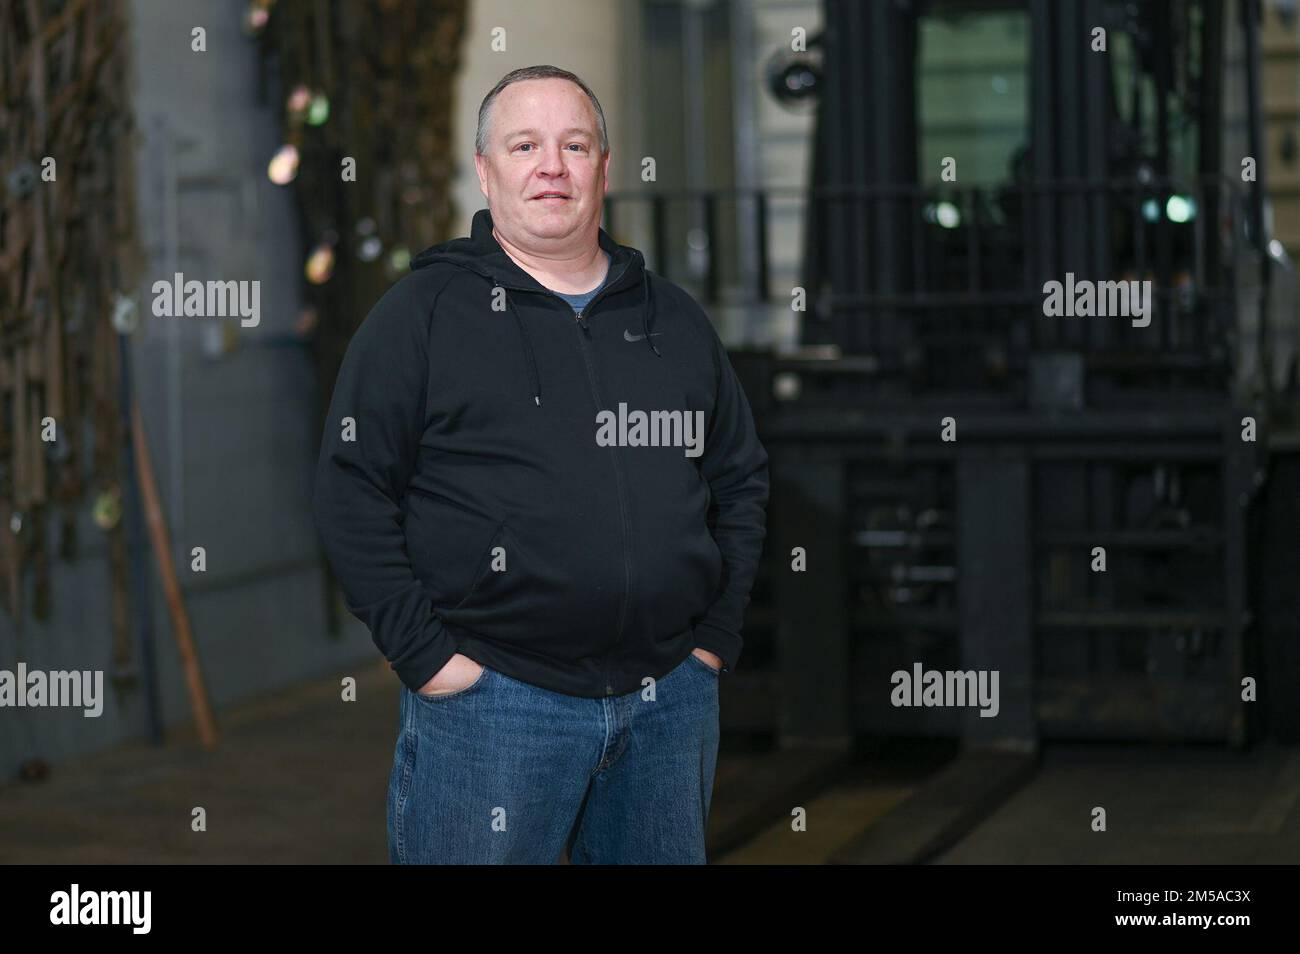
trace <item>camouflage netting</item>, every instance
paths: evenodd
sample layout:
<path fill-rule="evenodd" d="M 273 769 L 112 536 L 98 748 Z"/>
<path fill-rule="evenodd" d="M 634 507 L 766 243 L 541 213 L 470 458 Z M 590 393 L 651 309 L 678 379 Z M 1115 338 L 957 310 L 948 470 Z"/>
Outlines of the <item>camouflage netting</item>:
<path fill-rule="evenodd" d="M 76 556 L 75 515 L 84 498 L 93 494 L 96 521 L 107 532 L 114 586 L 114 627 L 119 646 L 126 639 L 125 550 L 122 538 L 119 471 L 124 437 L 119 419 L 117 323 L 130 327 L 138 269 L 133 187 L 133 127 L 129 90 L 128 33 L 125 0 L 0 0 L 0 238 L 0 607 L 22 628 L 26 575 L 33 574 L 32 617 L 47 619 L 51 603 L 46 524 L 56 508 L 63 522 L 58 555 L 67 560 Z"/>

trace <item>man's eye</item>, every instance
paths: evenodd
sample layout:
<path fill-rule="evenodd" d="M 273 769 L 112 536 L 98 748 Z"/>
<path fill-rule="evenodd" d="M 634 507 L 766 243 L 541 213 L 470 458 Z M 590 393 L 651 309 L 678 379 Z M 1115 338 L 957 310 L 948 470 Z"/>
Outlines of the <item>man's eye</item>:
<path fill-rule="evenodd" d="M 575 143 L 569 145 L 573 146 L 577 146 L 578 149 L 586 149 L 584 148 L 586 147 L 581 144 Z"/>
<path fill-rule="evenodd" d="M 522 149 L 526 146 L 531 145 L 532 144 L 525 143 L 520 145 L 516 148 L 521 149 Z"/>

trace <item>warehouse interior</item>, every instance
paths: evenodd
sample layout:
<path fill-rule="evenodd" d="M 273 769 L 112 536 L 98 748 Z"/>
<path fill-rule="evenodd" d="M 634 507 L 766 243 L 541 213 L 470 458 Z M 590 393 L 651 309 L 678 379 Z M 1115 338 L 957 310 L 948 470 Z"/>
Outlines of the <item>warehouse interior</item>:
<path fill-rule="evenodd" d="M 1300 251 L 1300 19 L 1295 0 L 555 0 L 546 10 L 505 0 L 361 0 L 312 4 L 49 0 L 3 7 L 0 76 L 10 89 L 0 155 L 0 669 L 105 670 L 105 713 L 0 710 L 0 863 L 384 863 L 384 803 L 397 717 L 397 680 L 346 607 L 310 524 L 310 482 L 333 378 L 360 319 L 421 248 L 463 233 L 482 202 L 471 157 L 478 102 L 503 73 L 536 62 L 578 72 L 602 96 L 614 150 L 603 228 L 702 303 L 726 344 L 772 464 L 767 541 L 746 617 L 743 661 L 720 682 L 722 744 L 708 832 L 712 864 L 1260 864 L 1300 862 L 1300 595 L 1292 584 L 1300 519 L 1300 327 L 1294 261 Z M 148 288 L 175 273 L 262 279 L 261 323 L 167 321 L 150 313 Z M 1046 286 L 1084 278 L 1151 288 L 1146 316 L 1045 311 Z M 918 687 L 928 670 L 996 672 L 997 708 L 929 704 Z M 78 435 L 71 452 L 41 446 L 38 407 Z M 57 155 L 76 187 L 44 188 L 43 156 Z M 343 156 L 380 174 L 340 185 Z M 210 819 L 204 839 L 192 837 L 195 805 Z"/>

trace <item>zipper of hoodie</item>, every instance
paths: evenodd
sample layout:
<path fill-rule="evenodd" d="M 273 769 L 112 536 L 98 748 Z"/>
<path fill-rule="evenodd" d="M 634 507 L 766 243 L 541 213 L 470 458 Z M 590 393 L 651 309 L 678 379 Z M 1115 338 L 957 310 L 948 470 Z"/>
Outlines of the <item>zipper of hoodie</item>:
<path fill-rule="evenodd" d="M 602 673 L 606 696 L 613 695 L 614 691 L 610 679 L 610 663 L 616 648 L 621 645 L 631 593 L 631 559 L 628 538 L 630 533 L 622 471 L 616 454 L 611 452 L 611 461 L 613 465 L 618 493 L 622 526 L 623 554 L 625 577 L 624 596 L 620 613 L 619 625 L 614 647 L 606 652 L 602 665 Z M 579 346 L 587 368 L 589 382 L 594 400 L 598 409 L 602 406 L 592 357 L 584 340 L 591 341 L 590 330 L 584 315 L 595 302 L 594 298 L 585 308 L 575 314 L 575 319 L 580 327 Z"/>
<path fill-rule="evenodd" d="M 614 467 L 614 479 L 619 490 L 619 516 L 623 523 L 623 609 L 619 614 L 619 632 L 614 642 L 614 648 L 607 651 L 600 669 L 604 682 L 604 695 L 614 695 L 614 688 L 610 681 L 610 662 L 617 646 L 623 645 L 623 628 L 628 622 L 628 607 L 632 600 L 632 551 L 628 545 L 629 529 L 627 496 L 623 486 L 623 468 L 619 467 L 619 454 L 610 454 L 610 460 Z M 586 375 L 591 386 L 591 395 L 597 408 L 601 408 L 601 394 L 595 380 L 595 364 L 585 343 L 591 341 L 591 329 L 585 320 L 597 302 L 603 298 L 605 292 L 627 272 L 628 266 L 624 265 L 613 281 L 607 283 L 573 318 L 582 330 L 577 339 L 577 345 L 586 364 Z"/>
<path fill-rule="evenodd" d="M 623 557 L 625 574 L 625 586 L 615 647 L 607 651 L 602 662 L 602 678 L 605 696 L 614 695 L 614 690 L 610 678 L 610 664 L 616 648 L 621 645 L 631 596 L 631 559 L 628 541 L 630 533 L 622 471 L 616 455 L 611 454 L 611 460 L 614 470 L 619 501 L 622 526 Z M 626 263 L 616 277 L 609 280 L 584 308 L 575 313 L 575 321 L 580 329 L 578 336 L 580 352 L 583 356 L 593 400 L 598 411 L 602 405 L 593 362 L 584 339 L 591 341 L 590 330 L 586 318 L 595 305 L 622 277 L 630 265 Z M 540 289 L 545 294 L 560 302 L 567 310 L 572 307 L 566 300 L 547 289 Z M 500 286 L 513 290 L 538 294 L 539 289 L 530 289 L 497 282 Z"/>
<path fill-rule="evenodd" d="M 632 573 L 631 554 L 629 545 L 630 529 L 622 470 L 616 453 L 611 453 L 619 498 L 622 531 L 625 580 L 624 597 L 615 644 L 605 655 L 603 665 L 603 674 L 606 696 L 613 695 L 614 691 L 610 679 L 610 664 L 615 651 L 622 643 L 628 608 L 631 600 Z M 580 327 L 579 344 L 586 363 L 593 396 L 599 410 L 602 405 L 595 373 L 594 362 L 583 339 L 592 340 L 586 317 L 610 288 L 620 280 L 630 265 L 625 264 L 618 274 L 611 280 L 581 309 L 575 314 L 575 319 Z"/>

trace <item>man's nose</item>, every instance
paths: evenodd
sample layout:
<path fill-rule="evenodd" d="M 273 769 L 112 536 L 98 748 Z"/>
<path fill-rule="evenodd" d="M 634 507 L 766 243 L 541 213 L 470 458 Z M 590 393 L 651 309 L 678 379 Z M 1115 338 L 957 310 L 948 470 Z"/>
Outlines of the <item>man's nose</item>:
<path fill-rule="evenodd" d="M 550 175 L 560 175 L 564 173 L 566 168 L 561 154 L 562 150 L 559 145 L 542 148 L 538 167 L 538 171 Z"/>

